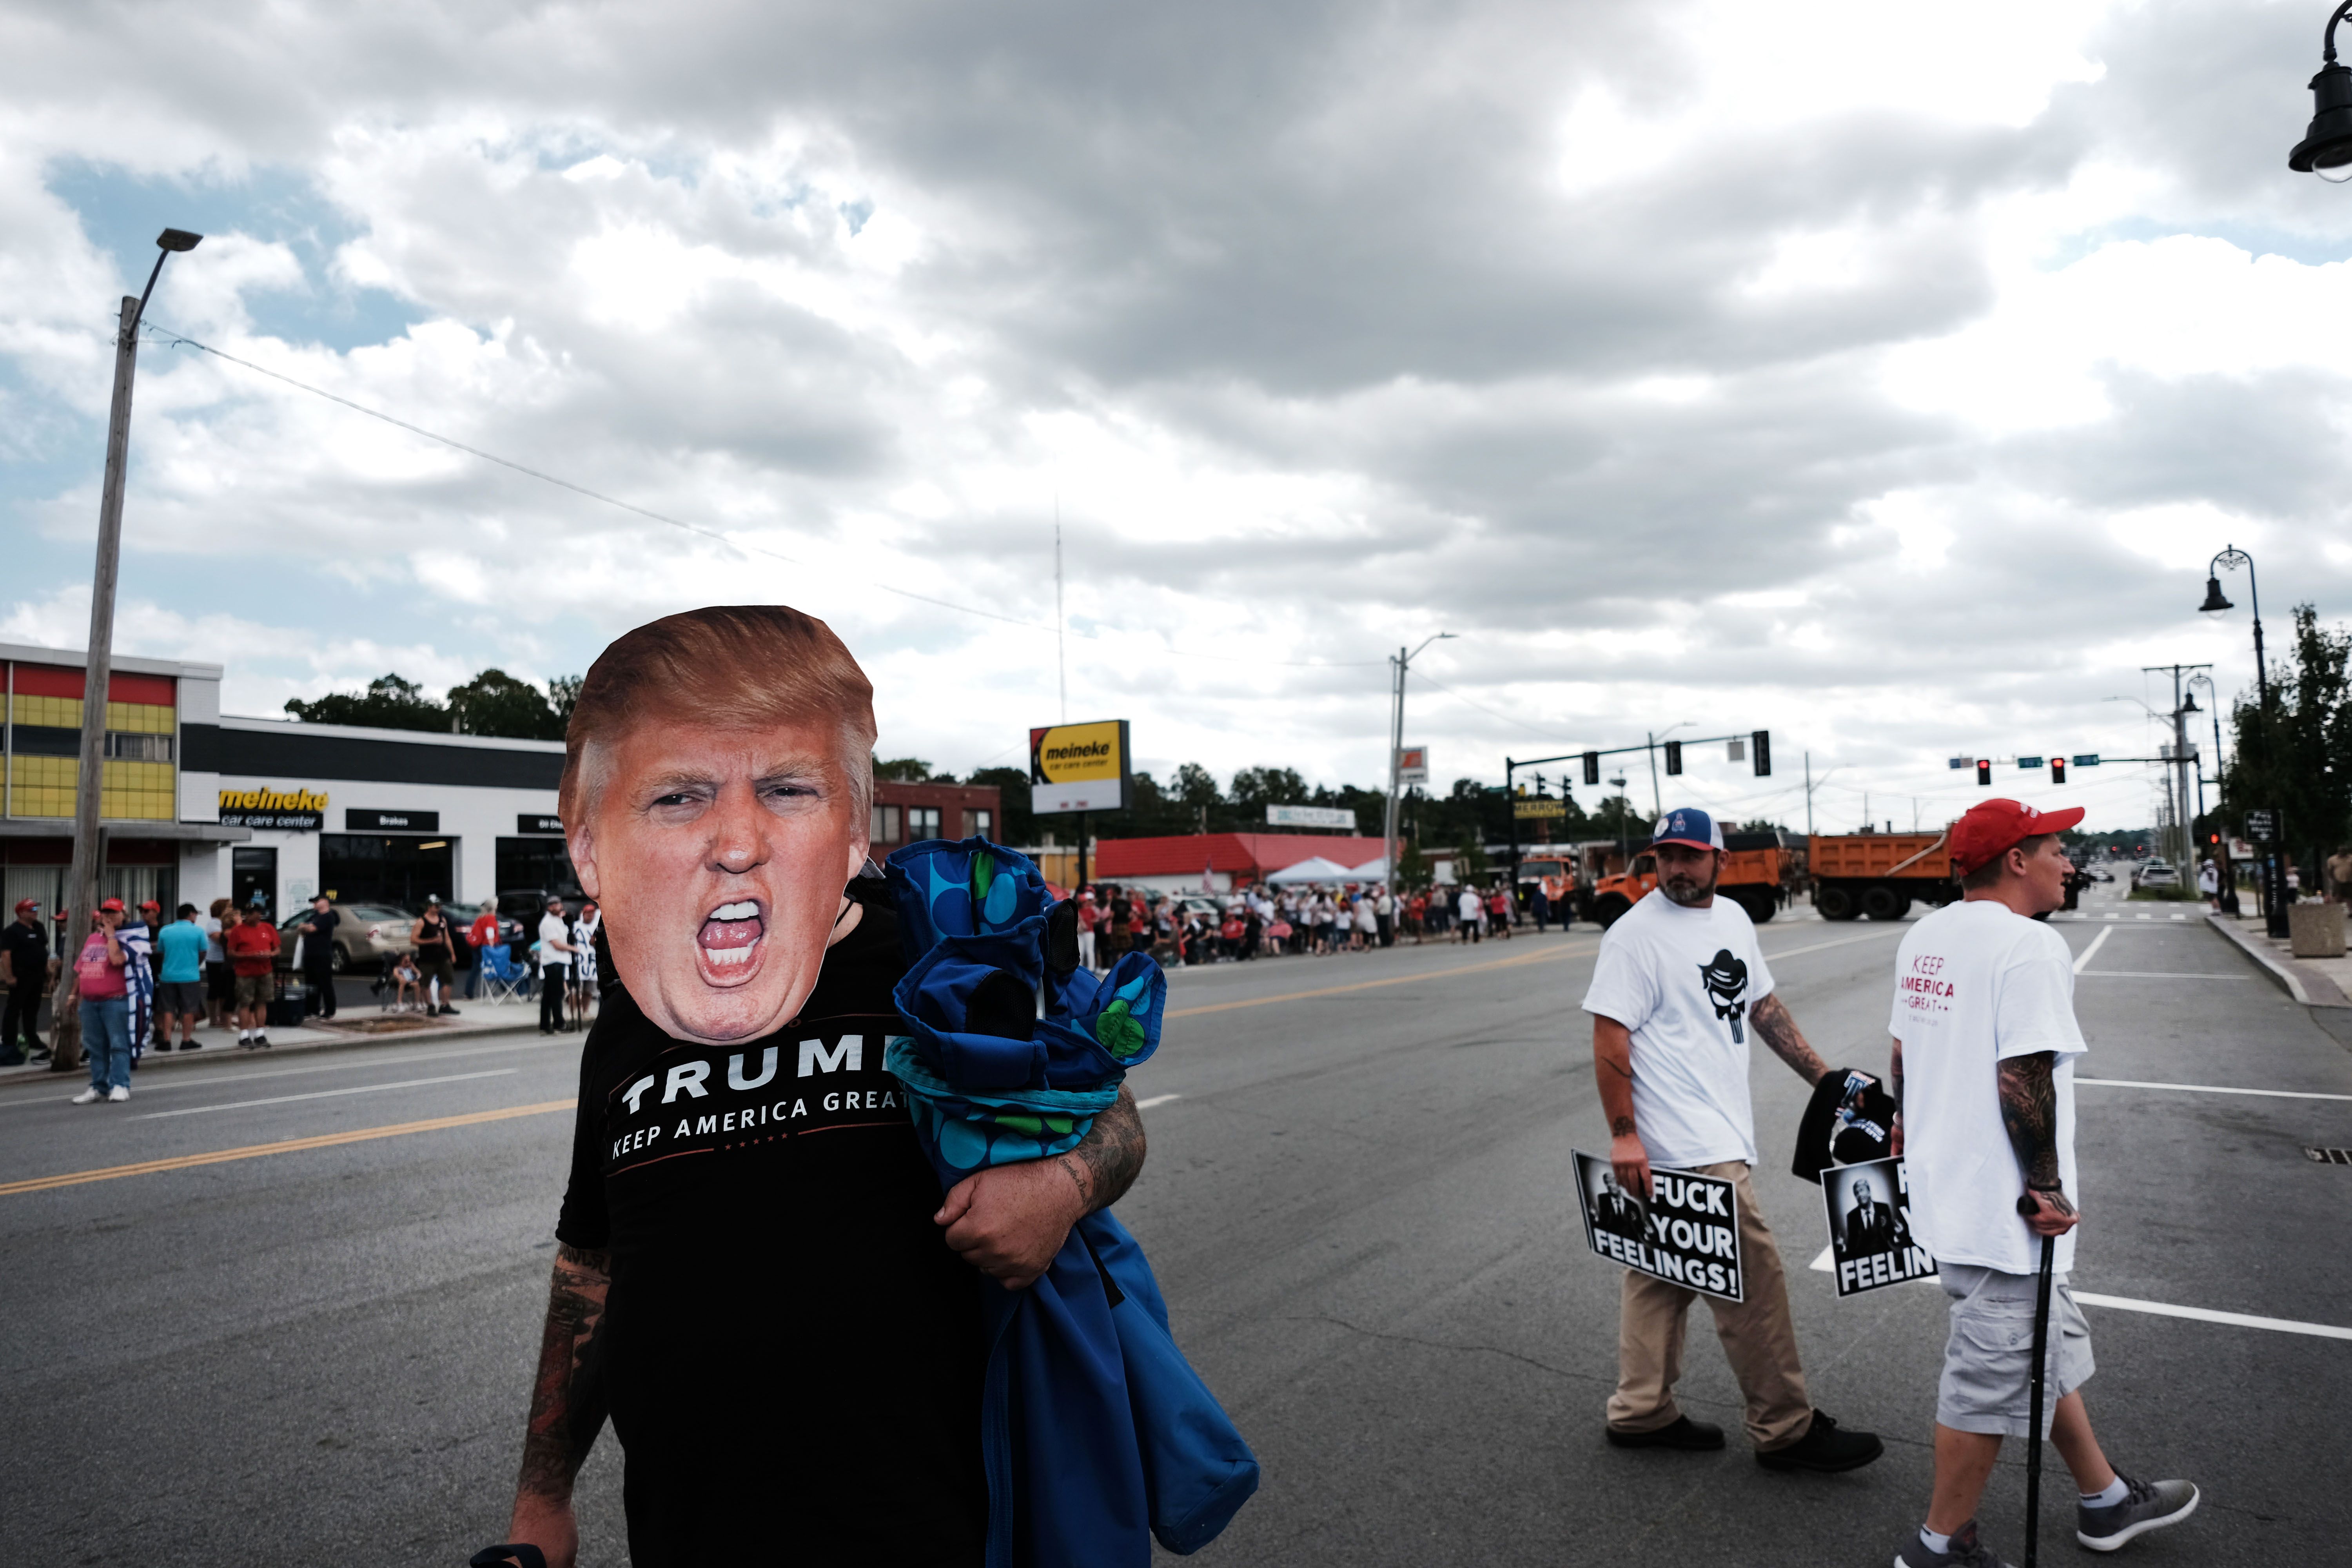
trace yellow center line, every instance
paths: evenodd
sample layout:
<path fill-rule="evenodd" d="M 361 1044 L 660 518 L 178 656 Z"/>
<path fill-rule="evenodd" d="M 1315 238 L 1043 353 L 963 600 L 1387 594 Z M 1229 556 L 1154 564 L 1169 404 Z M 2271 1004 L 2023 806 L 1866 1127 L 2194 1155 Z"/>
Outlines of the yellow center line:
<path fill-rule="evenodd" d="M 1477 963 L 1453 966 L 1433 971 L 1255 998 L 1170 1010 L 1166 1016 L 1174 1018 L 1310 999 L 1385 986 L 1440 979 L 1588 954 L 1598 951 L 1598 943 L 1588 946 L 1556 948 L 1540 952 Z"/>
<path fill-rule="evenodd" d="M 186 1155 L 0 1184 L 0 1196 L 266 1156 L 573 1110 L 576 1100 L 567 1099 Z"/>

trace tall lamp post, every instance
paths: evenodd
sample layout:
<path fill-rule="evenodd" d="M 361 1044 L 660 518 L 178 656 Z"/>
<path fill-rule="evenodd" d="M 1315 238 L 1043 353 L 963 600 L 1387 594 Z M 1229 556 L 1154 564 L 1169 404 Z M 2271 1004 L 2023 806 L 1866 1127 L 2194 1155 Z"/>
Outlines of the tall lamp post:
<path fill-rule="evenodd" d="M 2263 629 L 2259 613 L 2258 579 L 2252 556 L 2231 544 L 2209 562 L 2208 588 L 2200 613 L 2220 613 L 2235 607 L 2223 594 L 2217 575 L 2221 570 L 2243 568 L 2248 574 L 2258 692 L 2258 731 L 2263 737 L 2263 750 L 2266 756 L 2271 710 Z M 2275 937 L 2286 937 L 2288 929 L 2278 843 L 2284 833 L 2275 826 L 2271 842 L 2261 847 L 2262 893 L 2267 934 Z M 2333 64 L 2333 27 L 2352 6 L 2352 0 L 2347 0 L 2329 24 L 2329 68 L 2344 73 L 2347 93 L 2352 93 L 2352 72 Z M 2352 170 L 2352 135 L 2345 142 L 2344 166 Z M 2238 762 L 2242 783 L 2245 760 L 2242 745 Z M 2352 132 L 2352 107 L 2347 107 L 2347 132 Z M 2330 177 L 2352 179 L 2352 174 Z"/>
<path fill-rule="evenodd" d="M 2202 684 L 2207 690 L 2213 737 L 2212 777 L 2214 817 L 2217 824 L 2223 784 L 2221 738 L 2220 724 L 2218 688 L 2209 674 L 2200 673 L 2189 679 L 2192 702 L 2194 687 Z M 2240 910 L 2226 823 L 2215 836 L 2215 859 L 2219 905 L 2222 912 L 2236 916 Z M 2200 774 L 2201 805 L 2204 775 L 2200 768 Z"/>
<path fill-rule="evenodd" d="M 1393 894 L 1397 879 L 1397 845 L 1400 808 L 1402 742 L 1406 679 L 1411 662 L 1436 640 L 1452 640 L 1456 634 L 1441 632 L 1424 639 L 1423 644 L 1408 652 L 1402 648 L 1390 659 L 1393 680 L 1390 783 L 1384 819 L 1385 881 Z"/>
<path fill-rule="evenodd" d="M 69 965 L 80 942 L 80 929 L 96 906 L 103 854 L 100 822 L 111 637 L 119 569 L 121 531 L 139 327 L 146 305 L 170 254 L 194 249 L 202 235 L 168 227 L 158 237 L 159 255 L 142 295 L 121 299 L 94 576 L 79 739 L 75 823 L 64 904 L 68 915 L 59 935 L 62 955 Z M 66 1031 L 60 1031 L 61 1047 L 53 1054 L 52 1070 L 70 1071 L 80 1063 L 78 1036 L 72 1050 L 61 1048 Z"/>

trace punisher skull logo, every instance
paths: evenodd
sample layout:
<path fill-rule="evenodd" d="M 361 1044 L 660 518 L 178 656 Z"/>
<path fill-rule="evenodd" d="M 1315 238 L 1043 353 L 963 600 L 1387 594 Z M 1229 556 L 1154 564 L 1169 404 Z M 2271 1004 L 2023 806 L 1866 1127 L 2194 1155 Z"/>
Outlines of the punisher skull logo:
<path fill-rule="evenodd" d="M 1748 977 L 1747 966 L 1727 949 L 1719 950 L 1711 962 L 1701 967 L 1701 978 L 1718 1018 L 1728 1020 L 1734 1044 L 1744 1044 L 1743 1018 L 1746 1011 L 1744 997 Z"/>

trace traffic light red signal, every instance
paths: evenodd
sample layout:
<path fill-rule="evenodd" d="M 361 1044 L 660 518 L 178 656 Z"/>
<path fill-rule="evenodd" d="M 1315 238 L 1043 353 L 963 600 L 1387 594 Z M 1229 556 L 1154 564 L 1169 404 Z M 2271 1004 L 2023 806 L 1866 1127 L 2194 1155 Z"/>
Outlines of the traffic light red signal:
<path fill-rule="evenodd" d="M 1990 786 L 1992 764 L 1988 759 L 1979 759 L 1976 763 L 1977 782 L 1981 786 Z"/>
<path fill-rule="evenodd" d="M 2063 758 L 2053 756 L 2051 761 L 2052 782 L 2055 784 L 2063 784 L 2066 781 L 2066 762 Z"/>

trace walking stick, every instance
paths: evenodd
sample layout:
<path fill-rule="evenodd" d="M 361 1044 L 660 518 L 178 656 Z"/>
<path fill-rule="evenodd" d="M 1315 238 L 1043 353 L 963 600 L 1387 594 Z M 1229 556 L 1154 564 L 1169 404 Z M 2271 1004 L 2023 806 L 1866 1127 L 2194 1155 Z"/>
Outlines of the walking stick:
<path fill-rule="evenodd" d="M 2030 1425 L 2026 1478 L 2026 1508 L 2023 1568 L 2036 1568 L 2049 1315 L 2053 1277 L 2055 1237 L 2042 1236 L 2032 1342 L 2033 1363 L 2029 1384 Z M 2029 1193 L 2018 1198 L 2018 1212 L 2029 1219 L 2040 1212 L 2037 1200 Z"/>

